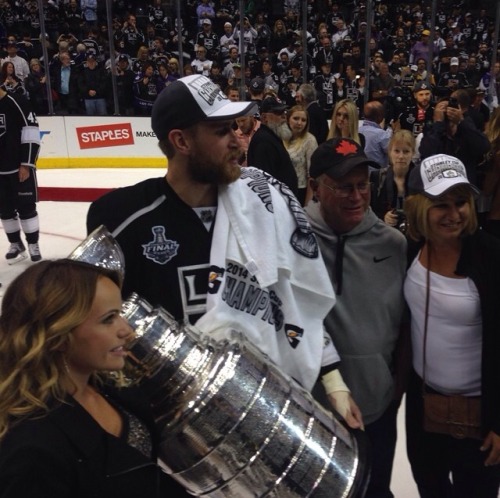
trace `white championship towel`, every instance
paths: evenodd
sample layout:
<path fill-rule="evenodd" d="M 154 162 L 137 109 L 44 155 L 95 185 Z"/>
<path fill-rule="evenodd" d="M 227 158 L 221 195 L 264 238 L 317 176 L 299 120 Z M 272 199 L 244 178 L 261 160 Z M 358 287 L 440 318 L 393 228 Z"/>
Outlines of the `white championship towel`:
<path fill-rule="evenodd" d="M 339 357 L 323 328 L 323 320 L 335 303 L 335 296 L 317 242 L 301 206 L 288 188 L 260 170 L 250 167 L 242 169 L 242 179 L 220 189 L 211 253 L 207 311 L 195 325 L 217 339 L 227 338 L 231 329 L 239 330 L 256 346 L 307 389 L 311 389 L 318 377 L 320 366 L 339 362 Z"/>

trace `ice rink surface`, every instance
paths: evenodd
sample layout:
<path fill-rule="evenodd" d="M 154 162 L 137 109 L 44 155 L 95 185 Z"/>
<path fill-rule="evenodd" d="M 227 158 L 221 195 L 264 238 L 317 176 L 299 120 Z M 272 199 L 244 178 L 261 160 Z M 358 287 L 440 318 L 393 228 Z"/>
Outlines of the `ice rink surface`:
<path fill-rule="evenodd" d="M 41 231 L 40 240 L 40 249 L 44 259 L 53 259 L 65 257 L 86 237 L 85 220 L 89 202 L 65 202 L 43 201 L 38 204 Z M 133 184 L 144 179 L 164 175 L 164 170 L 157 168 L 129 169 L 113 169 L 88 169 L 48 170 L 44 169 L 38 171 L 38 182 L 40 187 L 101 188 L 114 188 Z M 406 456 L 404 422 L 404 406 L 401 407 L 398 419 L 398 431 L 399 435 L 391 488 L 396 498 L 418 498 L 418 494 L 410 472 L 410 468 Z M 31 264 L 30 258 L 9 266 L 3 256 L 7 250 L 8 243 L 5 235 L 0 227 L 0 281 L 3 285 L 0 289 L 0 298 L 11 280 Z"/>

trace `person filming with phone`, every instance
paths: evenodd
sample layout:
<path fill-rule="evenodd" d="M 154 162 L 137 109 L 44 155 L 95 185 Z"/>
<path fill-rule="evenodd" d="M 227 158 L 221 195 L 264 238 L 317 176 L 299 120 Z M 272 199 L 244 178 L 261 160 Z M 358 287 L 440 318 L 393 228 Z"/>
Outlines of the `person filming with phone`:
<path fill-rule="evenodd" d="M 419 148 L 420 155 L 422 160 L 435 154 L 442 153 L 456 157 L 464 163 L 469 181 L 473 184 L 477 184 L 476 166 L 482 161 L 484 156 L 489 151 L 489 143 L 486 135 L 475 126 L 471 118 L 465 115 L 457 97 L 457 92 L 453 92 L 450 97 L 441 99 L 435 106 L 433 117 L 433 124 L 425 130 Z"/>

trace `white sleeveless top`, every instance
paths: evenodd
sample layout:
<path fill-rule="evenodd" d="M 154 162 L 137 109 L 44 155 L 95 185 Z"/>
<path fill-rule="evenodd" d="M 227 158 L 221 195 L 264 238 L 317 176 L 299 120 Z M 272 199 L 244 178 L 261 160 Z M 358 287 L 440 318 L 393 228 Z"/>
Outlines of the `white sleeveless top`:
<path fill-rule="evenodd" d="M 444 394 L 458 394 L 472 396 L 481 395 L 481 361 L 482 339 L 482 321 L 479 296 L 476 286 L 470 278 L 456 279 L 430 272 L 430 292 L 428 326 L 426 350 L 426 383 L 432 388 Z M 411 311 L 411 331 L 413 351 L 413 366 L 418 375 L 423 377 L 423 358 L 427 270 L 416 257 L 408 271 L 404 286 L 404 294 Z"/>

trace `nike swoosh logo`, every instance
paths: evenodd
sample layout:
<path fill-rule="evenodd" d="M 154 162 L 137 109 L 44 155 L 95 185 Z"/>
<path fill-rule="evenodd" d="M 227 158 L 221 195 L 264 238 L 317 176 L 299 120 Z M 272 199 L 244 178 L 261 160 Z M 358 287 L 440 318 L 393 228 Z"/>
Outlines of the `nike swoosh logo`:
<path fill-rule="evenodd" d="M 378 263 L 386 260 L 390 258 L 392 256 L 381 257 L 383 258 L 378 258 L 374 256 L 373 258 L 373 262 L 376 263 Z"/>

